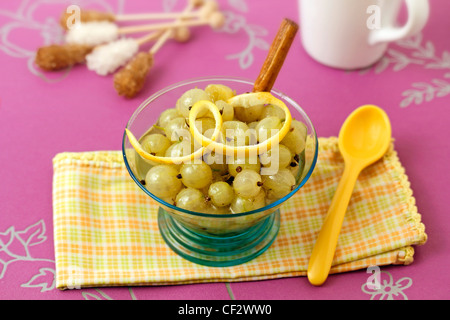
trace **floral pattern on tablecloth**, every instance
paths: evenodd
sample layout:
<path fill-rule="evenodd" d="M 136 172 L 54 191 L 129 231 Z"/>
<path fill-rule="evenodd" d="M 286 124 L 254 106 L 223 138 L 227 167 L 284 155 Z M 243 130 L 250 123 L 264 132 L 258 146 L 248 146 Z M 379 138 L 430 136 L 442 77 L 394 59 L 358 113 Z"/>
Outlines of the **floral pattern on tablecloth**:
<path fill-rule="evenodd" d="M 401 94 L 403 98 L 400 103 L 400 107 L 405 108 L 414 105 L 420 105 L 431 101 L 434 99 L 446 97 L 450 94 L 450 80 L 445 80 L 450 78 L 450 52 L 445 50 L 440 53 L 436 51 L 435 46 L 432 41 L 427 40 L 423 38 L 423 34 L 421 33 L 404 40 L 398 41 L 388 49 L 386 54 L 381 60 L 371 67 L 360 71 L 360 74 L 365 74 L 373 72 L 374 74 L 378 75 L 389 69 L 395 72 L 399 72 L 412 65 L 421 66 L 424 73 L 433 70 L 442 70 L 442 74 L 440 78 L 435 78 L 428 82 L 424 81 L 415 82 L 411 84 L 411 88 L 404 91 Z"/>

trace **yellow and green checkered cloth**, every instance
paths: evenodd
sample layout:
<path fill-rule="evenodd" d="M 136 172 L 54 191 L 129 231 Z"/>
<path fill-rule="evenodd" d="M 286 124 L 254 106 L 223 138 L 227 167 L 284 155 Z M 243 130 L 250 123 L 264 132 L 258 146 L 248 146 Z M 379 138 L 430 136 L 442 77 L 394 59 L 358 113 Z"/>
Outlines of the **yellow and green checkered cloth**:
<path fill-rule="evenodd" d="M 189 262 L 171 251 L 159 234 L 157 220 L 158 204 L 137 187 L 130 177 L 123 163 L 121 152 L 112 151 L 58 154 L 54 159 L 53 198 L 54 235 L 56 263 L 56 285 L 59 289 L 105 286 L 161 285 L 207 282 L 225 282 L 270 279 L 305 275 L 314 243 L 342 173 L 344 165 L 337 146 L 337 138 L 319 138 L 319 157 L 315 171 L 307 184 L 281 207 L 281 226 L 277 239 L 267 251 L 252 261 L 237 266 L 218 268 L 202 266 Z M 358 180 L 343 224 L 331 272 L 336 273 L 359 269 L 374 265 L 409 264 L 413 261 L 413 245 L 425 244 L 427 238 L 407 177 L 392 146 L 383 159 L 363 171 Z"/>

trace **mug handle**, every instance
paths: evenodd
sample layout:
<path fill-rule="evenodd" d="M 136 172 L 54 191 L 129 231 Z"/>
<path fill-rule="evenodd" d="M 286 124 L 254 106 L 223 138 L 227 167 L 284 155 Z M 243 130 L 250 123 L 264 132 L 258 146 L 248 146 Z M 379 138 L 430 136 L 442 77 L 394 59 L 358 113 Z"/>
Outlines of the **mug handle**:
<path fill-rule="evenodd" d="M 374 31 L 370 34 L 369 39 L 369 44 L 374 45 L 379 43 L 397 41 L 411 36 L 419 32 L 423 29 L 427 22 L 429 17 L 430 9 L 429 0 L 406 0 L 407 9 L 408 13 L 408 19 L 406 23 L 403 27 L 395 28 L 388 28 Z"/>

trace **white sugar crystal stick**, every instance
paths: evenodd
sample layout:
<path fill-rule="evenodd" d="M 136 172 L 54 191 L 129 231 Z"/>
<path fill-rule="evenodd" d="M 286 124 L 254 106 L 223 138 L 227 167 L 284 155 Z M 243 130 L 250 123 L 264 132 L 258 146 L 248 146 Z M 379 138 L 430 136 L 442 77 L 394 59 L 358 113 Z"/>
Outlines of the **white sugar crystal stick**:
<path fill-rule="evenodd" d="M 98 74 L 104 76 L 112 73 L 120 67 L 123 66 L 137 54 L 139 47 L 145 43 L 156 39 L 159 37 L 158 41 L 153 45 L 149 52 L 150 55 L 154 55 L 164 44 L 169 39 L 173 36 L 177 41 L 186 41 L 189 36 L 189 30 L 185 30 L 187 27 L 177 27 L 179 28 L 165 30 L 161 36 L 161 31 L 156 31 L 138 39 L 126 38 L 121 39 L 102 45 L 96 47 L 91 53 L 86 56 L 86 60 L 88 69 L 94 71 Z M 191 2 L 184 11 L 187 15 L 195 7 Z M 185 17 L 183 15 L 179 17 L 179 22 Z"/>
<path fill-rule="evenodd" d="M 128 38 L 119 39 L 96 47 L 91 53 L 86 56 L 87 69 L 94 71 L 99 75 L 105 76 L 113 72 L 120 67 L 126 64 L 130 59 L 136 55 L 140 46 L 146 43 L 154 40 L 161 36 L 161 32 L 154 32 L 138 39 Z"/>
<path fill-rule="evenodd" d="M 66 34 L 66 42 L 70 44 L 75 44 L 95 46 L 101 44 L 116 40 L 119 34 L 119 30 L 118 26 L 114 23 L 109 22 L 105 21 L 91 21 L 93 22 L 79 23 L 75 24 Z"/>
<path fill-rule="evenodd" d="M 115 71 L 118 68 L 124 65 L 138 52 L 139 46 L 138 42 L 135 39 L 123 38 L 95 48 L 90 54 L 86 56 L 87 68 L 90 70 L 94 71 L 98 74 L 104 76 Z"/>

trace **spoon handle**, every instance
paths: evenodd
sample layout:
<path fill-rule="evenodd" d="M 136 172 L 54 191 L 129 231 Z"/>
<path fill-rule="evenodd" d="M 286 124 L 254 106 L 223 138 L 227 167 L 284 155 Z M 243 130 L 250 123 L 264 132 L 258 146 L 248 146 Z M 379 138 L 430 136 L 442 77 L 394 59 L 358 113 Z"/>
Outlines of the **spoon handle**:
<path fill-rule="evenodd" d="M 310 258 L 307 273 L 308 278 L 311 284 L 318 286 L 322 285 L 327 278 L 330 270 L 334 255 L 342 224 L 354 187 L 358 176 L 361 170 L 359 170 L 353 166 L 346 163 L 343 175 L 339 183 L 320 232 L 317 239 Z"/>

